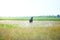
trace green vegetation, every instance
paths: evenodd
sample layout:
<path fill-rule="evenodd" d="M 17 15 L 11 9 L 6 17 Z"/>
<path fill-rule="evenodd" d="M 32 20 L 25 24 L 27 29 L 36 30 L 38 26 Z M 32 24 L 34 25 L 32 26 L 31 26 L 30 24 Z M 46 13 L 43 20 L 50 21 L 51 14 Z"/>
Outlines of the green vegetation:
<path fill-rule="evenodd" d="M 33 20 L 38 21 L 60 21 L 60 17 L 52 16 L 33 16 Z M 29 17 L 0 17 L 0 20 L 29 20 L 31 18 Z"/>
<path fill-rule="evenodd" d="M 13 24 L 0 24 L 0 28 L 5 28 L 9 29 L 11 28 L 15 28 L 19 25 Z"/>
<path fill-rule="evenodd" d="M 52 27 L 54 26 L 50 27 L 37 27 L 39 26 L 35 27 L 22 28 L 17 25 L 5 24 L 0 24 L 0 40 L 60 40 L 60 26 L 56 26 Z"/>
<path fill-rule="evenodd" d="M 34 20 L 43 21 L 60 21 L 60 18 L 58 18 L 54 16 L 37 16 L 39 17 L 34 17 Z"/>
<path fill-rule="evenodd" d="M 29 20 L 29 17 L 0 17 L 0 20 Z"/>

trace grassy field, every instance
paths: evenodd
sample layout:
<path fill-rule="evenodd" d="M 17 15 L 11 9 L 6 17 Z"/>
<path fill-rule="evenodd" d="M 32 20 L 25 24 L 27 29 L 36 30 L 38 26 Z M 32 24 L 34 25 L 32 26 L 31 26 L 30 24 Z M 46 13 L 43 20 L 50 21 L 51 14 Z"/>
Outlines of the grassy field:
<path fill-rule="evenodd" d="M 52 16 L 33 16 L 33 20 L 36 21 L 60 21 L 60 17 Z M 23 21 L 28 20 L 31 18 L 29 17 L 0 17 L 0 20 L 25 20 Z"/>
<path fill-rule="evenodd" d="M 60 40 L 60 18 L 59 18 L 52 16 L 48 17 L 50 16 L 39 16 L 41 17 L 37 16 L 39 17 L 33 17 L 33 21 L 34 19 L 33 23 L 29 23 L 29 21 L 30 17 L 0 17 L 0 40 Z"/>
<path fill-rule="evenodd" d="M 29 26 L 32 25 L 32 27 L 23 27 L 23 26 L 26 26 L 24 25 L 22 26 L 22 27 L 20 26 L 21 24 L 20 25 L 17 25 L 17 24 L 6 24 L 4 23 L 3 25 L 0 21 L 0 40 L 60 40 L 60 25 L 57 24 L 60 24 L 60 21 L 56 22 L 55 21 L 53 22 L 54 24 L 51 26 L 48 25 L 48 27 L 44 27 L 37 24 L 38 22 L 35 24 L 35 26 L 33 25 L 35 22 L 34 23 L 27 26 Z M 22 21 L 23 22 L 23 21 Z M 44 23 L 44 22 L 43 22 Z M 23 24 L 23 23 L 22 24 Z M 27 24 L 28 24 L 28 23 Z M 55 24 L 56 23 L 56 24 Z"/>

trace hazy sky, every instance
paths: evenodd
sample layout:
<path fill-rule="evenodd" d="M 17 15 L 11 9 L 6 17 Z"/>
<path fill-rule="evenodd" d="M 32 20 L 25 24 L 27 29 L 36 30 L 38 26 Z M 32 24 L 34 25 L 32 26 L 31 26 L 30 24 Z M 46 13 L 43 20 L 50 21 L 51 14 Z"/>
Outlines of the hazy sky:
<path fill-rule="evenodd" d="M 55 15 L 60 14 L 60 0 L 0 0 L 0 16 L 6 16 L 4 17 L 13 16 L 15 17 L 16 16 L 34 16 L 47 15 Z"/>

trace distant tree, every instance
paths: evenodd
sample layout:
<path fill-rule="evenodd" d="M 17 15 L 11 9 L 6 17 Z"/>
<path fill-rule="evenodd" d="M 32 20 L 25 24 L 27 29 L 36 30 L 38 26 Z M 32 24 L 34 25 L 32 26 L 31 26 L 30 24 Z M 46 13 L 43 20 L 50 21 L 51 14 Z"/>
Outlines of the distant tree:
<path fill-rule="evenodd" d="M 57 17 L 60 17 L 60 15 L 57 15 Z"/>

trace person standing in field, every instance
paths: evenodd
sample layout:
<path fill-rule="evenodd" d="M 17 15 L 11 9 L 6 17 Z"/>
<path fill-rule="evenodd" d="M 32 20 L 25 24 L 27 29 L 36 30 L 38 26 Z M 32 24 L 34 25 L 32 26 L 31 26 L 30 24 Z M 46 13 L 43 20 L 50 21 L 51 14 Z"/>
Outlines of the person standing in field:
<path fill-rule="evenodd" d="M 32 16 L 29 20 L 30 24 L 31 23 L 33 22 L 33 18 Z"/>

